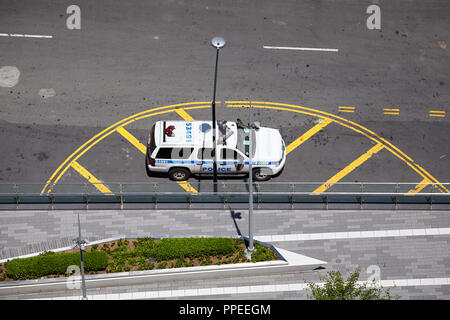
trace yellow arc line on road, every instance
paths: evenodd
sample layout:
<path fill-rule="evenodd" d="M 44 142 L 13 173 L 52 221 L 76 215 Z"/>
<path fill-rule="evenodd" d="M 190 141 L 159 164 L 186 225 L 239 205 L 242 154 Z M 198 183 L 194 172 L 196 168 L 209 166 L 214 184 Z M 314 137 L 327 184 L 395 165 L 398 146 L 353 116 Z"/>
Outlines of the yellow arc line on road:
<path fill-rule="evenodd" d="M 144 154 L 146 154 L 146 146 L 143 144 L 129 132 L 124 128 L 122 127 L 120 127 L 115 130 L 120 134 L 127 140 L 132 144 L 140 151 Z"/>
<path fill-rule="evenodd" d="M 427 178 L 433 183 L 437 184 L 442 192 L 450 193 L 450 191 L 428 172 L 416 163 L 408 156 L 395 146 L 385 139 L 379 136 L 372 131 L 356 123 L 349 120 L 333 114 L 315 109 L 290 104 L 269 102 L 258 101 L 254 103 L 264 104 L 261 106 L 252 106 L 255 107 L 278 110 L 283 110 L 300 113 L 322 118 L 327 117 L 339 124 L 363 135 L 377 143 L 382 142 L 386 149 L 403 161 L 423 178 Z M 172 108 L 182 107 L 187 110 L 211 107 L 210 102 L 190 102 L 149 109 L 144 111 L 130 116 L 108 127 L 87 141 L 68 157 L 64 161 L 53 173 L 40 193 L 50 192 L 53 185 L 55 185 L 72 164 L 75 161 L 96 144 L 107 137 L 110 134 L 120 125 L 124 126 L 132 122 L 159 114 L 173 112 L 175 109 L 161 111 L 155 113 L 154 111 Z M 247 101 L 225 101 L 225 103 L 230 104 L 236 103 L 241 104 L 249 103 Z M 233 107 L 245 107 L 240 104 Z"/>
<path fill-rule="evenodd" d="M 450 191 L 428 172 L 403 152 L 391 143 L 365 127 L 354 122 L 333 114 L 315 109 L 289 104 L 259 101 L 255 101 L 252 103 L 263 104 L 263 106 L 251 105 L 254 107 L 264 108 L 278 110 L 282 110 L 300 113 L 322 118 L 323 116 L 330 117 L 334 122 L 363 135 L 377 143 L 382 142 L 385 146 L 385 148 L 398 158 L 404 162 L 423 178 L 427 178 L 439 186 L 441 192 L 445 192 L 450 193 Z M 243 104 L 248 104 L 248 101 L 225 101 L 229 107 L 247 107 Z"/>
<path fill-rule="evenodd" d="M 298 147 L 306 141 L 315 134 L 324 128 L 329 124 L 332 123 L 332 120 L 328 118 L 324 118 L 321 122 L 317 124 L 312 128 L 310 129 L 286 147 L 286 155 L 287 155 Z"/>
<path fill-rule="evenodd" d="M 187 103 L 183 103 L 149 109 L 130 116 L 117 122 L 103 130 L 87 141 L 68 157 L 64 161 L 53 173 L 40 193 L 42 194 L 51 192 L 52 188 L 59 180 L 68 169 L 73 161 L 75 161 L 96 144 L 115 131 L 118 126 L 124 126 L 137 120 L 156 115 L 173 112 L 173 109 L 156 112 L 154 111 L 172 108 L 175 108 L 183 106 L 187 109 L 205 108 L 210 107 L 210 102 L 191 102 Z M 195 107 L 190 107 L 186 108 L 186 106 L 191 106 L 195 104 Z"/>
<path fill-rule="evenodd" d="M 332 177 L 325 183 L 321 186 L 314 190 L 312 194 L 324 192 L 332 186 L 365 162 L 369 159 L 375 154 L 384 148 L 384 145 L 381 143 L 379 143 L 373 147 L 355 160 L 346 167 Z"/>
<path fill-rule="evenodd" d="M 73 161 L 71 165 L 71 167 L 77 171 L 81 175 L 92 184 L 101 192 L 105 194 L 108 194 L 113 195 L 112 191 L 103 184 L 91 173 L 85 168 L 78 163 L 77 161 Z"/>

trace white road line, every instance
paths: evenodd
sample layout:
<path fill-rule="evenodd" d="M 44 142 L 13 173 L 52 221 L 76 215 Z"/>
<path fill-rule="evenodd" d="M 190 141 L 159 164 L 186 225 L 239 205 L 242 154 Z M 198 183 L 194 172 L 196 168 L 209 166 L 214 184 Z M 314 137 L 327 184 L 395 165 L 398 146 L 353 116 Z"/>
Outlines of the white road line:
<path fill-rule="evenodd" d="M 286 50 L 290 50 L 309 51 L 317 51 L 332 52 L 336 52 L 340 51 L 338 49 L 322 48 L 311 48 L 293 47 L 288 47 L 270 46 L 263 46 L 264 49 L 269 49 Z"/>
<path fill-rule="evenodd" d="M 290 234 L 278 235 L 270 235 L 254 236 L 255 239 L 264 242 L 302 241 L 319 240 L 349 239 L 364 238 L 404 237 L 405 236 L 419 236 L 450 235 L 450 228 L 425 228 L 421 229 L 408 229 L 386 230 L 351 231 L 347 232 L 337 232 L 315 233 Z"/>
<path fill-rule="evenodd" d="M 0 33 L 0 36 L 5 37 L 16 37 L 33 38 L 53 38 L 53 36 L 51 35 L 39 35 L 21 34 L 16 34 Z"/>
<path fill-rule="evenodd" d="M 300 291 L 308 289 L 307 283 L 286 283 L 284 284 L 258 285 L 226 287 L 200 288 L 151 291 L 146 291 L 112 294 L 103 294 L 87 295 L 88 300 L 90 300 L 145 299 L 178 298 L 197 296 L 222 295 L 235 294 L 267 293 L 274 292 L 279 292 Z M 416 279 L 402 279 L 380 280 L 376 283 L 382 287 L 404 287 L 413 286 L 417 287 L 426 286 L 437 286 L 450 285 L 450 278 L 420 278 Z M 80 300 L 81 296 L 64 296 L 62 297 L 31 299 L 29 300 Z M 367 281 L 358 281 L 357 284 L 362 284 Z M 323 282 L 315 283 L 320 286 L 324 284 Z"/>

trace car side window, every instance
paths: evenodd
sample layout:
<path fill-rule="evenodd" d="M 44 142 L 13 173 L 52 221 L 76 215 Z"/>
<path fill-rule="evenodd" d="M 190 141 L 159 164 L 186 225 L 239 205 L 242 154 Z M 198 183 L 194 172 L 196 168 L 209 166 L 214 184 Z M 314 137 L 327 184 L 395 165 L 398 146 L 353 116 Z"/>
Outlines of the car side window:
<path fill-rule="evenodd" d="M 222 148 L 221 151 L 221 159 L 226 160 L 243 160 L 243 158 L 236 150 L 227 148 Z"/>
<path fill-rule="evenodd" d="M 161 159 L 171 159 L 171 155 L 172 155 L 173 148 L 160 148 L 156 156 L 156 158 Z"/>
<path fill-rule="evenodd" d="M 192 152 L 194 148 L 160 148 L 156 156 L 156 158 L 161 159 L 188 159 L 192 153 Z"/>
<path fill-rule="evenodd" d="M 213 148 L 199 148 L 197 156 L 197 158 L 201 160 L 208 159 L 213 159 L 215 153 Z"/>

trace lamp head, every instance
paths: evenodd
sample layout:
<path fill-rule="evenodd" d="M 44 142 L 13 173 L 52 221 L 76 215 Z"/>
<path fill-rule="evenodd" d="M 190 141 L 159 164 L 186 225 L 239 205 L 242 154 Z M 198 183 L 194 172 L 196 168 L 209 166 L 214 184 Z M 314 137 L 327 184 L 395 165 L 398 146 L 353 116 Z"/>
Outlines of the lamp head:
<path fill-rule="evenodd" d="M 225 46 L 226 42 L 224 38 L 220 37 L 214 37 L 211 41 L 212 46 L 213 46 L 218 49 L 219 49 Z"/>

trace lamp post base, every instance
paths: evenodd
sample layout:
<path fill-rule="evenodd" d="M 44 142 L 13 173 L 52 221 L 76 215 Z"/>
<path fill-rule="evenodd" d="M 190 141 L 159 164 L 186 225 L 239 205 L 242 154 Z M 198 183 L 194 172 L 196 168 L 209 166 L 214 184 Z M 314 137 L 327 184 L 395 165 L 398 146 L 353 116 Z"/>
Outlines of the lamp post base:
<path fill-rule="evenodd" d="M 251 257 L 254 252 L 255 252 L 255 248 L 251 249 L 249 248 L 248 247 L 245 251 L 247 259 L 250 260 L 251 260 L 252 257 Z"/>

